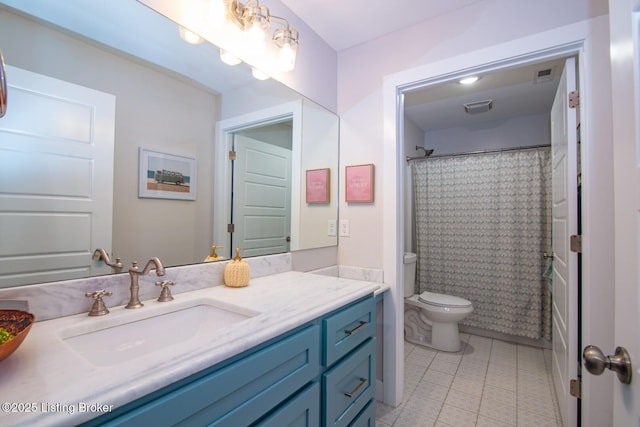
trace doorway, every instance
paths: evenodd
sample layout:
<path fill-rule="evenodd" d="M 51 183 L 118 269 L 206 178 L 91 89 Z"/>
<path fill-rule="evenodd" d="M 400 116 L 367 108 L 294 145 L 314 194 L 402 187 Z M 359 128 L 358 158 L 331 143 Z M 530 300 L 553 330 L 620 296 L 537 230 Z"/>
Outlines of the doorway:
<path fill-rule="evenodd" d="M 523 191 L 511 192 L 516 183 L 514 174 L 507 182 L 494 181 L 512 169 L 504 169 L 511 161 L 502 160 L 500 167 L 490 174 L 497 156 L 525 155 L 532 148 L 552 145 L 552 124 L 568 115 L 577 116 L 575 109 L 555 118 L 551 116 L 558 86 L 565 81 L 565 62 L 571 65 L 572 82 L 576 80 L 575 59 L 561 57 L 501 68 L 485 73 L 473 74 L 477 79 L 474 85 L 463 85 L 457 79 L 417 88 L 404 93 L 404 149 L 410 156 L 412 170 L 431 170 L 412 184 L 409 175 L 405 179 L 405 251 L 419 253 L 418 284 L 420 291 L 442 292 L 471 300 L 474 305 L 474 313 L 460 323 L 460 331 L 510 342 L 551 348 L 550 329 L 553 310 L 554 344 L 548 370 L 553 372 L 565 423 L 572 426 L 576 412 L 576 400 L 568 395 L 568 382 L 579 375 L 579 311 L 575 254 L 570 254 L 572 273 L 567 277 L 567 268 L 555 268 L 565 275 L 555 277 L 557 284 L 555 305 L 550 300 L 552 262 L 550 241 L 552 221 L 557 242 L 570 240 L 566 229 L 576 230 L 579 219 L 576 211 L 568 223 L 551 218 L 552 206 L 562 206 L 552 196 L 550 186 L 541 186 L 542 196 L 525 197 Z M 573 186 L 568 193 L 573 200 L 570 206 L 577 206 L 577 145 L 573 142 L 571 155 L 566 156 L 566 140 L 559 151 L 556 136 L 553 166 L 550 156 L 544 156 L 545 164 L 531 163 L 538 169 L 527 172 L 550 183 L 553 174 L 554 188 Z M 421 200 L 433 193 L 435 206 L 423 206 L 417 211 L 412 206 L 412 188 L 420 189 Z M 530 222 L 534 218 L 540 219 L 539 247 L 535 229 L 516 225 L 509 231 L 513 220 Z M 559 165 L 558 152 L 575 163 L 559 173 L 551 172 Z M 483 217 L 488 211 L 498 215 L 488 223 L 476 221 L 476 215 Z M 565 265 L 568 257 L 556 243 L 559 265 Z M 459 224 L 445 234 L 434 224 Z M 511 248 L 497 259 L 487 258 L 487 253 L 499 253 L 501 248 Z M 494 200 L 484 210 L 485 200 L 476 199 L 481 193 Z M 517 214 L 519 207 L 513 204 L 527 203 L 526 215 Z M 436 192 L 436 182 L 449 188 L 444 195 Z M 540 217 L 528 215 L 533 205 L 541 209 Z M 434 233 L 437 243 L 423 236 L 427 229 Z M 469 242 L 485 241 L 481 249 L 476 251 Z M 567 169 L 575 176 L 560 186 L 558 181 L 567 181 Z M 529 244 L 519 248 L 513 242 L 528 240 Z M 491 225 L 502 218 L 506 222 L 496 228 Z M 423 150 L 429 156 L 416 154 L 415 150 Z M 580 130 L 573 124 L 573 137 Z M 480 170 L 476 170 L 481 159 L 485 159 Z M 502 294 L 503 299 L 495 300 L 496 293 Z M 484 108 L 472 112 L 476 105 Z M 454 269 L 445 271 L 447 265 Z M 566 193 L 555 191 L 554 195 Z"/>
<path fill-rule="evenodd" d="M 387 76 L 384 82 L 384 139 L 383 153 L 386 167 L 384 218 L 385 257 L 383 262 L 385 279 L 392 283 L 391 291 L 385 300 L 385 319 L 391 319 L 385 333 L 385 341 L 390 341 L 390 345 L 385 345 L 383 381 L 385 403 L 396 406 L 402 401 L 404 359 L 402 354 L 403 328 L 400 310 L 403 305 L 402 290 L 402 255 L 405 245 L 403 232 L 405 221 L 401 208 L 405 187 L 402 177 L 404 151 L 398 141 L 404 141 L 403 106 L 402 100 L 408 91 L 456 79 L 472 73 L 482 73 L 548 59 L 577 55 L 581 73 L 580 90 L 585 99 L 591 100 L 580 109 L 582 139 L 581 150 L 582 166 L 583 250 L 583 305 L 584 309 L 582 337 L 584 342 L 597 341 L 613 346 L 610 335 L 613 330 L 613 291 L 601 283 L 608 283 L 613 278 L 613 198 L 610 190 L 613 180 L 612 158 L 610 144 L 610 99 L 606 84 L 611 76 L 606 59 L 609 55 L 607 18 L 603 17 L 488 47 L 479 52 L 469 52 Z M 582 382 L 582 425 L 607 424 L 611 418 L 612 382 L 588 375 Z"/>
<path fill-rule="evenodd" d="M 230 248 L 225 252 L 232 258 L 235 248 L 239 248 L 244 256 L 259 256 L 288 252 L 290 248 L 291 222 L 292 152 L 292 120 L 288 119 L 284 121 L 237 131 L 232 134 L 232 145 L 233 157 L 231 169 L 231 210 L 229 214 L 230 222 Z"/>
<path fill-rule="evenodd" d="M 301 102 L 290 102 L 273 107 L 218 121 L 217 131 L 219 143 L 214 145 L 214 192 L 217 202 L 213 209 L 213 241 L 216 246 L 225 246 L 222 252 L 226 256 L 234 256 L 238 241 L 245 240 L 242 236 L 232 239 L 234 226 L 229 225 L 245 221 L 244 213 L 238 214 L 238 203 L 245 203 L 246 187 L 240 191 L 245 193 L 238 197 L 235 179 L 237 161 L 230 160 L 236 153 L 235 146 L 240 147 L 243 152 L 247 151 L 248 143 L 261 145 L 260 149 L 250 148 L 249 168 L 258 169 L 249 172 L 256 185 L 249 183 L 249 195 L 255 199 L 250 202 L 256 205 L 267 205 L 248 213 L 253 216 L 248 227 L 244 223 L 244 229 L 249 232 L 251 243 L 248 253 L 241 252 L 248 256 L 262 255 L 283 252 L 282 248 L 286 246 L 287 252 L 296 242 L 293 236 L 289 242 L 290 231 L 297 229 L 300 219 L 300 160 L 302 147 L 301 130 Z M 273 233 L 263 223 L 262 218 L 272 222 L 273 205 L 275 198 L 279 217 L 278 225 L 284 240 L 279 242 L 280 246 L 274 245 L 274 240 L 270 238 Z M 273 191 L 274 178 L 278 183 L 278 188 L 267 203 L 263 200 L 265 183 Z M 265 171 L 264 155 L 270 158 L 281 166 L 268 166 Z M 246 172 L 247 158 L 244 158 L 242 169 Z M 285 175 L 290 184 L 281 185 Z M 289 167 L 287 173 L 283 174 L 285 167 Z M 264 187 L 259 191 L 254 191 L 259 187 Z M 263 248 L 258 247 L 264 242 Z M 287 214 L 289 219 L 283 219 Z M 259 158 L 254 157 L 259 153 Z"/>

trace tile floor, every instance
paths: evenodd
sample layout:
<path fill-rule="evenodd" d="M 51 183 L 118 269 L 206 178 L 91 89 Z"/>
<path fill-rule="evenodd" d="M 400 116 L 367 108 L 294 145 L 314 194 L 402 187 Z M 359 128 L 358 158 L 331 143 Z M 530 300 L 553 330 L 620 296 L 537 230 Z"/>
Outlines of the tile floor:
<path fill-rule="evenodd" d="M 493 427 L 512 426 L 523 427 L 562 426 L 550 374 L 551 351 L 473 335 L 461 334 L 463 348 L 457 353 L 440 352 L 405 342 L 405 400 L 399 407 L 395 408 L 377 402 L 376 413 L 376 426 L 381 427 L 422 427 L 435 426 L 442 427 L 489 426 Z"/>

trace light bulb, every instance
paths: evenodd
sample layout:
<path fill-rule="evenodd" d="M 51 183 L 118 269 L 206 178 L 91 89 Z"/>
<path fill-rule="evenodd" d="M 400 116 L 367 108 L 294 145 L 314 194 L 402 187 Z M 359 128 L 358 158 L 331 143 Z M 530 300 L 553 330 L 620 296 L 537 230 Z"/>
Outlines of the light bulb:
<path fill-rule="evenodd" d="M 179 26 L 179 32 L 181 39 L 188 43 L 193 44 L 199 44 L 203 42 L 205 40 L 200 37 L 200 36 L 193 32 L 181 26 Z"/>
<path fill-rule="evenodd" d="M 297 50 L 297 45 L 293 45 L 287 41 L 283 45 L 280 49 L 278 56 L 278 62 L 280 70 L 284 72 L 292 71 L 295 67 L 296 56 Z"/>
<path fill-rule="evenodd" d="M 255 19 L 251 24 L 246 31 L 246 44 L 248 52 L 254 57 L 259 57 L 265 54 L 266 49 L 266 45 L 265 41 L 266 37 L 266 33 L 264 29 L 261 25 L 259 20 Z"/>
<path fill-rule="evenodd" d="M 476 76 L 468 76 L 470 77 L 466 77 L 459 80 L 459 83 L 465 85 L 469 85 L 474 83 L 480 78 Z"/>
<path fill-rule="evenodd" d="M 259 80 L 266 80 L 270 78 L 270 76 L 262 71 L 254 67 L 252 67 L 252 73 L 253 77 Z"/>
<path fill-rule="evenodd" d="M 209 9 L 209 14 L 211 18 L 211 23 L 215 25 L 221 25 L 224 23 L 226 16 L 226 8 L 224 0 L 210 0 Z"/>
<path fill-rule="evenodd" d="M 225 64 L 233 66 L 238 64 L 242 62 L 239 58 L 225 50 L 221 49 L 220 50 L 220 58 Z"/>

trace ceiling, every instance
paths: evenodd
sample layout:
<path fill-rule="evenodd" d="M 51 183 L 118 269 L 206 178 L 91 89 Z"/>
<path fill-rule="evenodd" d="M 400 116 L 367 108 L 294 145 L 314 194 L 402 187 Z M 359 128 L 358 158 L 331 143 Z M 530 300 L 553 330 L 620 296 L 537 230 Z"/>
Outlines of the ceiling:
<path fill-rule="evenodd" d="M 356 0 L 280 0 L 308 25 L 337 52 L 371 40 L 392 32 L 453 11 L 484 0 L 398 0 L 386 1 Z"/>
<path fill-rule="evenodd" d="M 456 80 L 427 87 L 405 94 L 405 115 L 424 131 L 429 131 L 459 127 L 476 127 L 488 122 L 494 123 L 517 117 L 550 113 L 564 64 L 564 58 L 526 65 L 516 68 L 497 70 L 487 74 L 480 74 L 477 82 L 471 85 L 462 85 Z M 492 108 L 487 112 L 476 114 L 466 114 L 464 104 L 492 100 Z M 538 73 L 550 73 L 539 78 Z"/>
<path fill-rule="evenodd" d="M 456 82 L 443 83 L 418 90 L 405 96 L 405 114 L 424 131 L 483 124 L 487 122 L 505 120 L 513 117 L 549 113 L 562 70 L 563 59 L 549 62 L 496 71 L 482 76 L 478 82 L 470 86 L 463 86 Z M 379 1 L 373 6 L 371 0 L 280 0 L 307 24 L 336 51 L 340 52 L 398 30 L 460 9 L 485 0 L 405 0 Z M 465 113 L 463 104 L 485 100 L 493 100 L 493 108 L 487 113 L 471 115 Z M 536 79 L 537 71 L 551 68 L 552 74 L 542 81 Z"/>
<path fill-rule="evenodd" d="M 510 117 L 545 113 L 550 110 L 562 65 L 554 62 L 495 72 L 483 76 L 474 86 L 463 86 L 455 82 L 437 84 L 405 95 L 405 112 L 423 131 L 454 127 L 476 125 L 486 121 L 503 120 Z M 374 7 L 364 0 L 281 0 L 306 22 L 337 51 L 361 44 L 404 27 L 460 9 L 485 0 L 399 0 L 380 2 Z M 174 24 L 158 16 L 151 23 L 147 9 L 138 2 L 127 0 L 113 0 L 109 2 L 92 2 L 92 8 L 77 7 L 82 0 L 69 0 L 54 8 L 37 7 L 40 2 L 34 2 L 33 11 L 26 10 L 36 15 L 46 9 L 47 19 L 74 32 L 84 33 L 109 46 L 115 42 L 106 37 L 114 33 L 104 30 L 113 15 L 129 17 L 128 31 L 122 32 L 117 36 L 145 40 L 140 34 L 141 28 L 137 23 L 145 17 L 144 32 L 167 33 L 164 46 L 157 43 L 143 43 L 139 50 L 130 53 L 172 69 L 171 53 L 184 44 L 177 36 Z M 177 71 L 219 92 L 229 90 L 244 71 L 243 85 L 253 80 L 248 70 L 225 66 L 218 60 L 217 49 L 204 44 L 191 47 L 193 55 L 180 63 Z M 462 104 L 493 98 L 493 109 L 487 113 L 472 116 L 465 114 Z M 552 80 L 536 84 L 534 77 L 537 71 L 546 68 L 552 68 Z M 77 19 L 77 12 L 87 9 L 84 19 Z M 23 4 L 18 1 L 2 0 L 2 2 Z M 127 45 L 136 46 L 140 43 L 129 43 Z M 103 3 L 110 7 L 98 7 Z M 215 82 L 209 81 L 216 75 Z"/>
<path fill-rule="evenodd" d="M 68 0 L 54 3 L 48 0 L 0 0 L 0 8 L 7 6 L 20 14 L 25 14 L 30 19 L 41 19 L 45 25 L 54 25 L 84 37 L 88 43 L 97 43 L 102 47 L 113 48 L 119 52 L 131 55 L 131 59 L 147 61 L 146 65 L 154 64 L 177 73 L 176 76 L 184 76 L 216 92 L 221 93 L 251 84 L 255 82 L 248 67 L 231 67 L 222 63 L 219 58 L 219 49 L 211 44 L 188 45 L 179 37 L 176 24 L 137 1 L 131 0 L 92 1 L 80 0 Z M 264 85 L 271 85 L 272 81 L 266 81 Z"/>

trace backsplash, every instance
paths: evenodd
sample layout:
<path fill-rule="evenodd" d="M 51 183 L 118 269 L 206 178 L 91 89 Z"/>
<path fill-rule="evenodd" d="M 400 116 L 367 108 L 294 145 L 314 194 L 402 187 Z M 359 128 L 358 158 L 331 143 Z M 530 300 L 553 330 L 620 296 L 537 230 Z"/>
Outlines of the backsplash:
<path fill-rule="evenodd" d="M 344 278 L 379 283 L 384 283 L 383 270 L 379 269 L 373 269 L 360 267 L 346 266 L 338 265 L 310 271 L 310 273 Z"/>
<path fill-rule="evenodd" d="M 126 304 L 129 300 L 130 278 L 128 272 L 119 274 L 17 287 L 4 289 L 0 289 L 0 308 L 2 308 L 2 300 L 13 300 L 28 301 L 28 310 L 35 315 L 37 322 L 89 311 L 93 300 L 85 297 L 85 293 L 103 289 L 112 292 L 113 296 L 103 297 L 107 308 Z M 164 277 L 157 277 L 154 271 L 139 278 L 140 289 L 139 296 L 142 301 L 158 297 L 161 289 L 154 284 L 158 281 L 173 281 L 177 284 L 170 289 L 174 295 L 203 288 L 223 285 L 223 270 L 228 261 L 204 263 L 185 266 L 166 268 Z M 292 270 L 291 255 L 290 253 L 250 258 L 244 258 L 250 266 L 252 279 Z"/>

